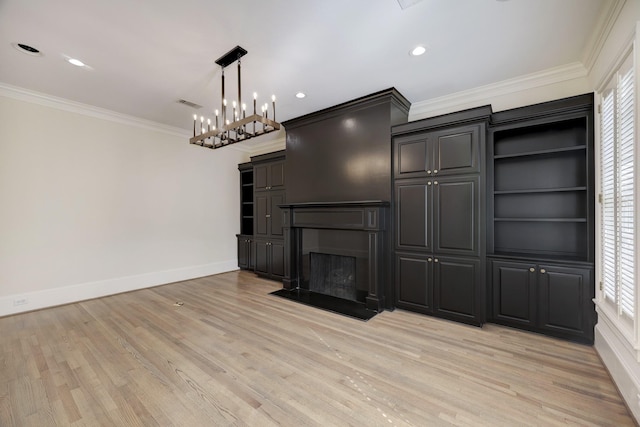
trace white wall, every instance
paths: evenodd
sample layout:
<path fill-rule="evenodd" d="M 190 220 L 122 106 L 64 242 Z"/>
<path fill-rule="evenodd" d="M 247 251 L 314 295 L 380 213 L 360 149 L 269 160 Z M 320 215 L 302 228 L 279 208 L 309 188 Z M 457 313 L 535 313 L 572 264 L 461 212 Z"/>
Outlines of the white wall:
<path fill-rule="evenodd" d="M 214 151 L 187 144 L 187 134 L 154 129 L 153 124 L 124 119 L 111 120 L 108 114 L 84 114 L 76 108 L 57 108 L 11 96 L 11 91 L 4 90 L 0 95 L 0 315 L 23 311 L 226 271 L 237 268 L 235 235 L 239 230 L 239 188 L 237 164 L 248 160 L 248 154 L 230 147 Z M 15 306 L 16 300 L 26 300 L 27 304 Z"/>

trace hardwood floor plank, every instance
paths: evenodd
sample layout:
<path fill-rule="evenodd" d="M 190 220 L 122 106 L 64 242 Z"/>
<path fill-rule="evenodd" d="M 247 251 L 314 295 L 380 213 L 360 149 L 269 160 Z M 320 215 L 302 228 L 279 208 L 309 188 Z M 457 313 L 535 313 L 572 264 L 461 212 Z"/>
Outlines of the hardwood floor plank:
<path fill-rule="evenodd" d="M 0 319 L 0 426 L 86 425 L 167 426 L 243 425 L 254 426 L 352 425 L 419 426 L 553 426 L 557 425 L 630 426 L 634 423 L 593 348 L 495 325 L 478 328 L 399 310 L 382 313 L 366 323 L 269 295 L 281 285 L 246 272 L 232 272 Z"/>

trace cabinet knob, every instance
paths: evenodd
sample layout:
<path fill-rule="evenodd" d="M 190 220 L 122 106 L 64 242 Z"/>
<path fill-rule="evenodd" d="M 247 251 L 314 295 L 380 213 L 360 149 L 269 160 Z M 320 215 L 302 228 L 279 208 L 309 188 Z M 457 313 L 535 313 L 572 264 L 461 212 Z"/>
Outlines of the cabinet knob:
<path fill-rule="evenodd" d="M 428 262 L 432 262 L 434 260 L 432 258 L 428 258 Z"/>
<path fill-rule="evenodd" d="M 270 218 L 271 216 L 272 215 L 268 214 L 267 213 L 266 218 Z"/>
<path fill-rule="evenodd" d="M 429 181 L 427 183 L 428 186 L 432 185 L 432 183 L 433 182 Z"/>
<path fill-rule="evenodd" d="M 438 173 L 438 170 L 436 169 L 434 169 L 433 173 L 436 174 Z"/>
<path fill-rule="evenodd" d="M 540 269 L 540 273 L 543 274 L 547 273 L 546 272 L 546 270 L 544 269 Z"/>
<path fill-rule="evenodd" d="M 426 174 L 430 174 L 433 172 L 430 170 L 425 171 L 428 173 Z"/>
<path fill-rule="evenodd" d="M 529 271 L 533 273 L 534 271 L 535 273 L 535 268 L 531 267 L 530 269 L 529 267 Z"/>
<path fill-rule="evenodd" d="M 439 261 L 436 257 L 434 260 L 435 263 L 438 263 Z"/>
<path fill-rule="evenodd" d="M 433 185 L 434 183 L 434 185 L 438 185 L 438 181 L 434 181 Z"/>

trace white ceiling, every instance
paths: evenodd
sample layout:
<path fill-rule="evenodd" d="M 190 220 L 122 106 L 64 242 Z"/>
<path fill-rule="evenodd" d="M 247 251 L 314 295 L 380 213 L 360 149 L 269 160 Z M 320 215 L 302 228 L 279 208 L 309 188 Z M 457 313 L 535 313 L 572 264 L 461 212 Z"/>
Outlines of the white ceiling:
<path fill-rule="evenodd" d="M 286 120 L 394 86 L 413 103 L 583 60 L 597 35 L 599 18 L 608 8 L 612 0 L 401 0 L 391 0 L 0 0 L 0 82 L 190 130 L 194 111 L 209 117 L 220 101 L 220 69 L 213 61 L 238 44 L 249 51 L 242 61 L 243 101 L 249 103 L 255 90 L 263 103 L 274 92 L 277 96 L 277 120 Z M 228 98 L 236 98 L 236 64 L 226 69 Z M 42 57 L 29 56 L 11 47 L 14 42 L 31 45 L 44 53 Z M 429 45 L 429 50 L 422 57 L 411 57 L 407 52 L 417 44 Z M 63 60 L 65 55 L 83 60 L 90 69 L 76 68 Z M 177 103 L 180 98 L 205 106 L 199 111 Z M 300 101 L 293 95 L 303 90 L 308 97 Z"/>

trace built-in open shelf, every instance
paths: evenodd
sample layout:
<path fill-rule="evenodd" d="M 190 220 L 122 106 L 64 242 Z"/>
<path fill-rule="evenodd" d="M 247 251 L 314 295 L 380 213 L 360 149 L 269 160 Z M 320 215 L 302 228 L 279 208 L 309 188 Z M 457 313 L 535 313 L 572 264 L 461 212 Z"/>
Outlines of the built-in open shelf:
<path fill-rule="evenodd" d="M 575 146 L 556 148 L 552 149 L 538 150 L 533 151 L 523 152 L 501 155 L 494 155 L 495 160 L 516 158 L 533 156 L 552 155 L 568 152 L 586 150 L 586 145 L 578 145 L 580 146 Z"/>
<path fill-rule="evenodd" d="M 587 222 L 586 218 L 526 218 L 494 218 L 494 221 L 499 222 L 503 221 L 506 222 Z"/>
<path fill-rule="evenodd" d="M 554 188 L 547 188 L 541 189 L 537 188 L 527 189 L 507 190 L 499 191 L 494 191 L 494 195 L 513 194 L 543 193 L 565 192 L 582 191 L 586 191 L 588 187 L 564 187 L 566 188 L 559 187 Z"/>

